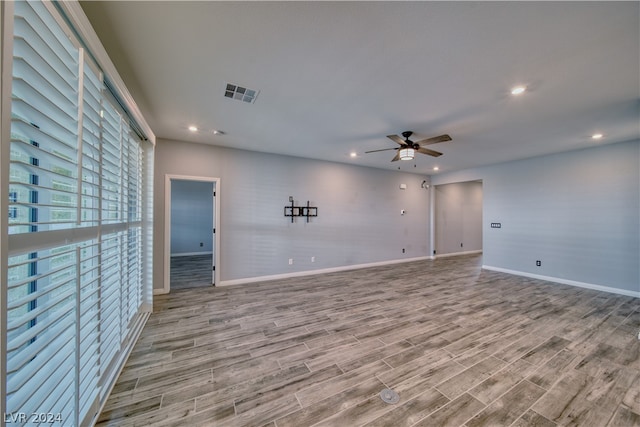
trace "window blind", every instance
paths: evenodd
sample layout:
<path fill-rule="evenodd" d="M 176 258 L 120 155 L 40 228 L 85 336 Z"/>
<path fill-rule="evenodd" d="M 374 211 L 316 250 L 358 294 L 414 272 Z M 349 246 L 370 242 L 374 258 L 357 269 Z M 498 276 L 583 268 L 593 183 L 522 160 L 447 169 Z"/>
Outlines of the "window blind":
<path fill-rule="evenodd" d="M 49 425 L 85 425 L 94 420 L 146 316 L 142 308 L 144 286 L 150 282 L 150 198 L 152 174 L 147 170 L 152 164 L 152 152 L 139 135 L 139 131 L 105 83 L 105 76 L 53 2 L 26 1 L 13 3 L 13 55 L 11 93 L 11 127 L 8 193 L 8 228 L 4 233 L 11 236 L 7 261 L 7 283 L 3 290 L 7 320 L 3 335 L 6 352 L 5 379 L 5 412 L 9 414 L 52 414 Z M 34 422 L 27 417 L 25 424 Z"/>
<path fill-rule="evenodd" d="M 17 217 L 10 221 L 9 233 L 44 231 L 75 226 L 76 203 L 74 199 L 77 179 L 78 75 L 79 48 L 74 46 L 42 3 L 17 2 L 14 23 L 14 48 L 12 94 L 10 191 L 17 193 L 17 201 L 10 205 L 17 209 Z"/>

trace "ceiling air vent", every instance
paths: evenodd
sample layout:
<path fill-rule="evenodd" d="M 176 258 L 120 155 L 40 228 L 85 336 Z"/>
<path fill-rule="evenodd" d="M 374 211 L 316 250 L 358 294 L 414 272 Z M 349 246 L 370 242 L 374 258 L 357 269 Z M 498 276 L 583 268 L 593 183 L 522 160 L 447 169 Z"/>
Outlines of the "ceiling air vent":
<path fill-rule="evenodd" d="M 227 83 L 224 95 L 225 97 L 238 100 L 249 103 L 254 103 L 259 91 L 247 88 L 232 84 Z"/>

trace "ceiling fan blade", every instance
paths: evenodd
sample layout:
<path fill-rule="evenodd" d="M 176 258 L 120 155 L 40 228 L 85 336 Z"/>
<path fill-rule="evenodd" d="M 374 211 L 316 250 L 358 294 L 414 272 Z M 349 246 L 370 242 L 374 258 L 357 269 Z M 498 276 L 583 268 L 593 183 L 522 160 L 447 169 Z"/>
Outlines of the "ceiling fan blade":
<path fill-rule="evenodd" d="M 401 145 L 405 145 L 405 140 L 404 140 L 400 137 L 397 135 L 389 135 L 386 137 Z"/>
<path fill-rule="evenodd" d="M 423 154 L 426 154 L 435 157 L 441 156 L 442 154 L 442 153 L 424 148 L 422 147 L 420 147 L 417 151 Z M 399 152 L 398 155 L 399 157 Z"/>
<path fill-rule="evenodd" d="M 394 162 L 400 160 L 400 152 L 399 150 L 391 161 Z"/>
<path fill-rule="evenodd" d="M 368 151 L 365 152 L 365 154 L 367 153 L 371 153 L 383 151 L 396 150 L 399 148 L 386 148 L 388 149 L 383 149 Z"/>
<path fill-rule="evenodd" d="M 425 139 L 414 143 L 423 146 L 421 145 L 426 145 L 438 143 L 442 142 L 451 141 L 452 139 L 448 134 L 444 134 L 442 135 Z"/>

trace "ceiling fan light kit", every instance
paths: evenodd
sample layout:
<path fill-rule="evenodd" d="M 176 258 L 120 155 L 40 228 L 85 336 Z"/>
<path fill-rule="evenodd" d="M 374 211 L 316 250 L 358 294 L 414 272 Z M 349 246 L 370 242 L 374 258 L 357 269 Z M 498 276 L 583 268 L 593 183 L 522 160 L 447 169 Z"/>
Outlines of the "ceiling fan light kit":
<path fill-rule="evenodd" d="M 442 153 L 422 147 L 424 146 L 452 140 L 450 136 L 446 134 L 414 142 L 409 139 L 413 132 L 409 131 L 404 131 L 402 135 L 404 139 L 397 135 L 388 135 L 387 137 L 398 144 L 400 147 L 385 149 L 375 150 L 364 152 L 369 153 L 381 151 L 396 150 L 397 152 L 392 161 L 393 162 L 400 160 L 413 160 L 415 156 L 416 151 L 420 153 L 429 155 L 435 157 L 442 155 Z"/>
<path fill-rule="evenodd" d="M 415 155 L 415 150 L 412 148 L 401 148 L 399 152 L 399 156 L 400 160 L 410 160 L 414 159 Z"/>

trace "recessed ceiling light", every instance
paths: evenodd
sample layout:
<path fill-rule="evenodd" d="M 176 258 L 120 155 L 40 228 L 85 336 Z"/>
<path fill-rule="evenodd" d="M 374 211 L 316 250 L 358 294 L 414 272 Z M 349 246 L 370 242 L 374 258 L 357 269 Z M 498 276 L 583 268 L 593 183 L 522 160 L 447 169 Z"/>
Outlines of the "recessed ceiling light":
<path fill-rule="evenodd" d="M 517 86 L 513 88 L 512 87 L 511 94 L 514 95 L 519 95 L 525 92 L 526 91 L 526 87 L 524 86 Z"/>
<path fill-rule="evenodd" d="M 601 139 L 603 136 L 603 134 L 599 133 L 597 133 L 592 135 L 592 139 Z"/>
<path fill-rule="evenodd" d="M 357 153 L 355 152 L 351 152 L 350 155 L 350 157 L 354 158 L 357 157 Z"/>
<path fill-rule="evenodd" d="M 192 125 L 188 127 L 188 130 L 192 132 L 194 132 L 198 131 L 198 128 L 195 126 Z"/>
<path fill-rule="evenodd" d="M 435 171 L 438 171 L 440 169 L 438 168 L 440 167 L 437 166 L 433 167 L 434 172 Z"/>

